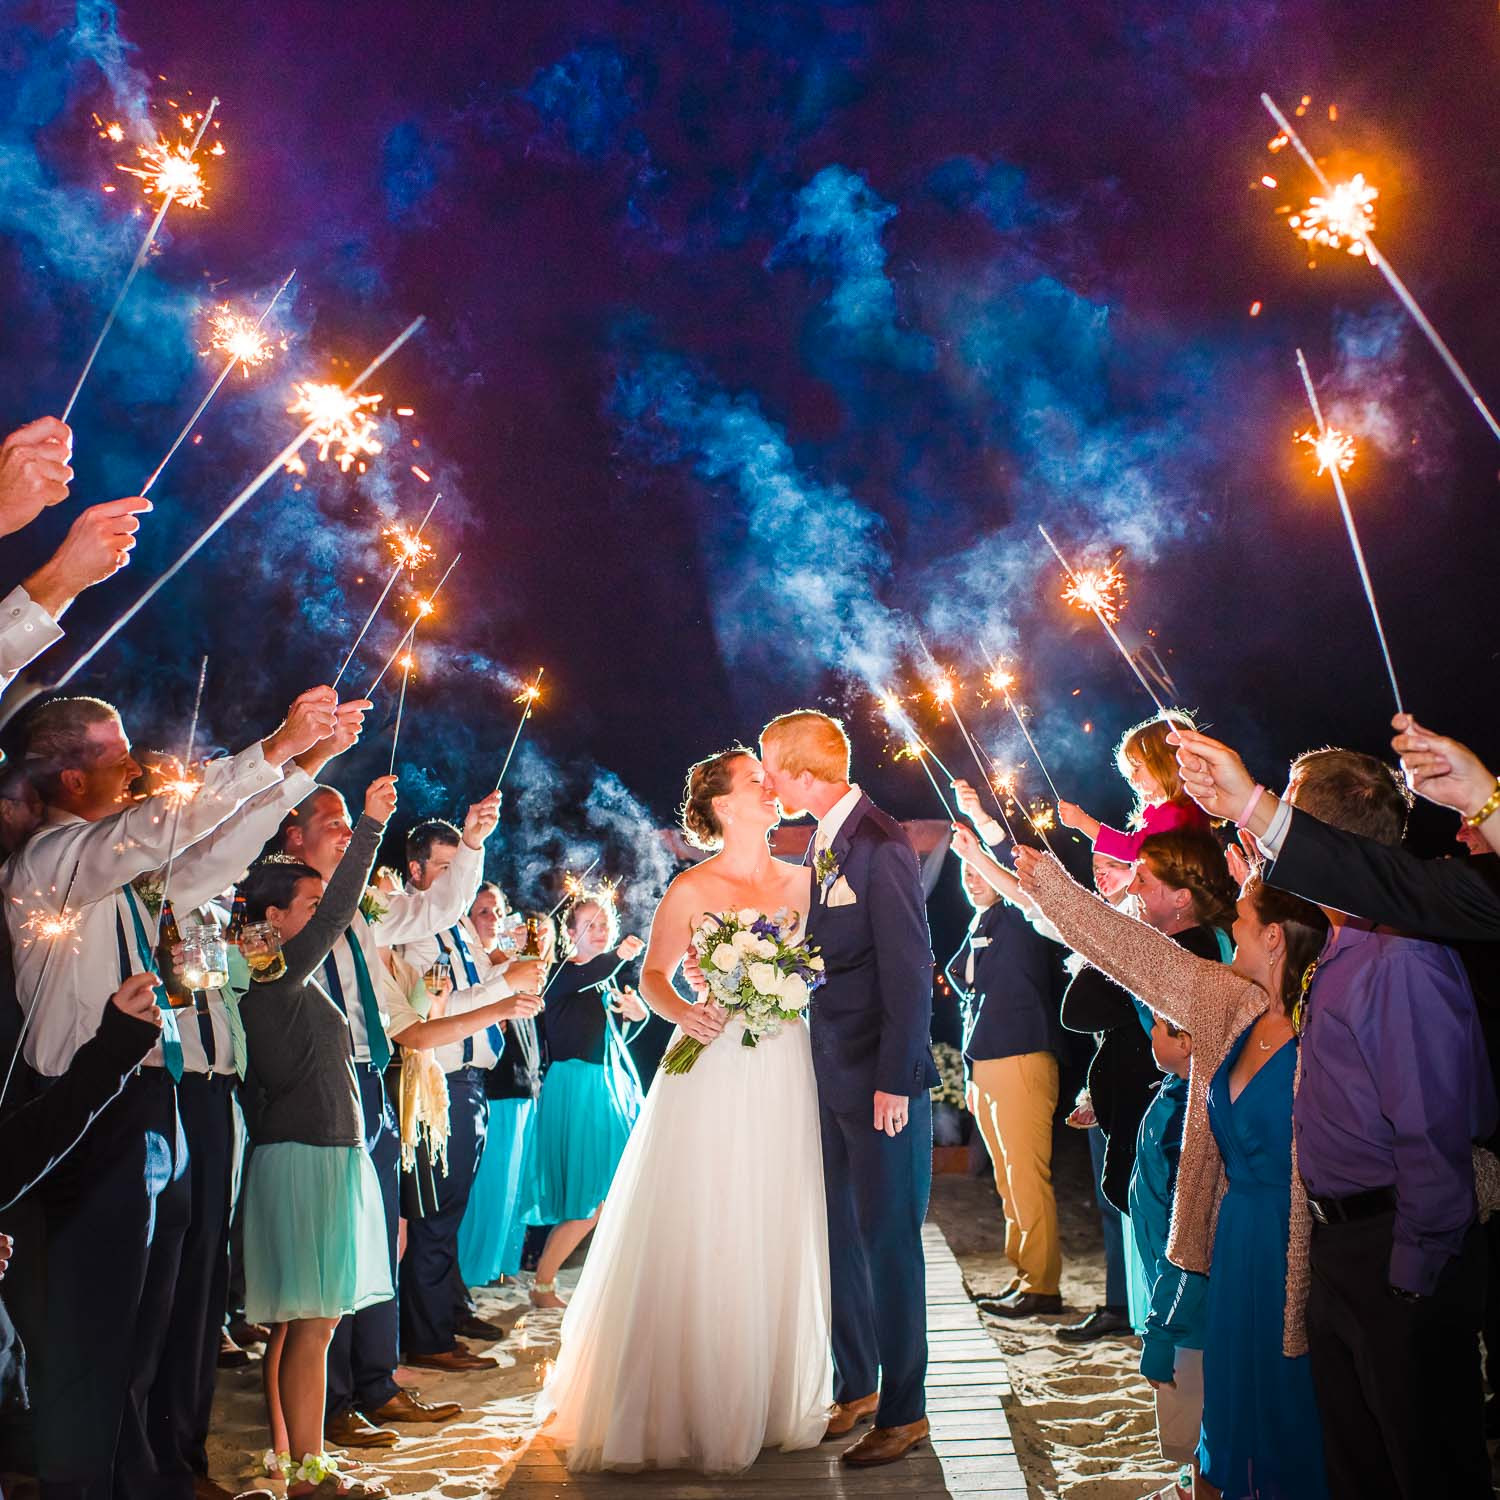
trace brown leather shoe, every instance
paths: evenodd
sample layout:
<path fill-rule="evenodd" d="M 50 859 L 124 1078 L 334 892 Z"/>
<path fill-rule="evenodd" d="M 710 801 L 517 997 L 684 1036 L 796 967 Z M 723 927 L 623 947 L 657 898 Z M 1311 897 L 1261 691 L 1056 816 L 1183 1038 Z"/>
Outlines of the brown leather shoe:
<path fill-rule="evenodd" d="M 325 1441 L 331 1445 L 343 1448 L 387 1448 L 395 1446 L 399 1439 L 395 1432 L 372 1424 L 361 1413 L 351 1410 L 326 1419 L 325 1424 Z"/>
<path fill-rule="evenodd" d="M 845 1436 L 864 1420 L 874 1415 L 879 1405 L 879 1393 L 875 1392 L 865 1397 L 850 1402 L 834 1403 L 823 1441 Z"/>
<path fill-rule="evenodd" d="M 436 1370 L 446 1372 L 465 1372 L 493 1370 L 499 1368 L 499 1360 L 493 1357 L 474 1354 L 460 1345 L 455 1345 L 452 1349 L 435 1354 L 406 1355 L 403 1362 L 410 1367 Z"/>
<path fill-rule="evenodd" d="M 270 1331 L 265 1325 L 251 1323 L 240 1318 L 229 1323 L 227 1330 L 234 1341 L 242 1347 L 256 1343 L 265 1344 L 269 1341 Z"/>
<path fill-rule="evenodd" d="M 416 1423 L 445 1423 L 463 1415 L 463 1408 L 455 1401 L 426 1403 L 414 1389 L 399 1389 L 391 1399 L 369 1414 L 375 1423 L 401 1422 Z"/>
<path fill-rule="evenodd" d="M 870 1467 L 892 1463 L 900 1459 L 928 1437 L 930 1430 L 928 1419 L 924 1417 L 913 1423 L 889 1428 L 875 1427 L 842 1454 L 842 1462 L 857 1467 Z"/>

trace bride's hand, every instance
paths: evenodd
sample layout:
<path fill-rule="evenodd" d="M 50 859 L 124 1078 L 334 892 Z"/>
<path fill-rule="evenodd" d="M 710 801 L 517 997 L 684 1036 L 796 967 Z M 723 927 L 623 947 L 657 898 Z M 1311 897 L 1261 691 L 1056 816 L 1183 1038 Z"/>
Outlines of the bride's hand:
<path fill-rule="evenodd" d="M 683 1033 L 706 1045 L 716 1039 L 722 1032 L 728 1019 L 727 1012 L 714 1001 L 705 1001 L 698 1004 L 687 1006 L 678 1023 Z"/>
<path fill-rule="evenodd" d="M 682 963 L 682 974 L 685 981 L 694 992 L 701 996 L 707 992 L 708 984 L 701 967 L 696 949 L 690 946 L 687 950 Z"/>

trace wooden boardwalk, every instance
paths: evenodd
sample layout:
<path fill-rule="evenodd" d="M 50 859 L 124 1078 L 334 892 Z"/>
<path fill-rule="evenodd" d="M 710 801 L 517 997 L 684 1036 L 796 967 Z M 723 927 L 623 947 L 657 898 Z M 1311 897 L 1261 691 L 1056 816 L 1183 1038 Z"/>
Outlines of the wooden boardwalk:
<path fill-rule="evenodd" d="M 568 1475 L 558 1446 L 539 1433 L 505 1468 L 498 1491 L 510 1500 L 618 1500 L 629 1495 L 644 1500 L 701 1500 L 724 1495 L 740 1500 L 794 1500 L 805 1496 L 858 1497 L 1024 1496 L 1028 1489 L 1016 1459 L 1003 1407 L 1008 1387 L 1003 1357 L 985 1330 L 964 1287 L 959 1267 L 939 1229 L 930 1223 L 925 1228 L 930 1356 L 927 1384 L 932 1440 L 900 1463 L 873 1470 L 850 1470 L 839 1462 L 839 1452 L 852 1439 L 793 1454 L 768 1452 L 742 1476 L 707 1477 L 682 1471 L 628 1475 Z"/>

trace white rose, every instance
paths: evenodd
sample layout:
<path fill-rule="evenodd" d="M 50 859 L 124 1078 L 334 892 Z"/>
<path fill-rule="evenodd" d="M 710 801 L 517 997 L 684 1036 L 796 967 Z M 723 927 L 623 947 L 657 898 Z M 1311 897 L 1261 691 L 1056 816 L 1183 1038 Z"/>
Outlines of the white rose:
<path fill-rule="evenodd" d="M 728 972 L 734 969 L 738 963 L 740 957 L 739 952 L 731 943 L 719 943 L 712 951 L 710 955 L 710 961 L 715 968 L 724 972 Z"/>
<path fill-rule="evenodd" d="M 823 958 L 820 956 L 813 956 L 808 961 L 808 966 L 816 972 L 823 972 L 825 967 Z"/>
<path fill-rule="evenodd" d="M 761 919 L 762 914 L 757 909 L 746 908 L 738 912 L 738 919 L 742 926 L 749 927 Z"/>
<path fill-rule="evenodd" d="M 781 987 L 779 997 L 782 1003 L 782 1008 L 800 1011 L 806 1008 L 810 999 L 810 992 L 806 983 L 800 975 L 794 973 L 784 977 Z"/>
<path fill-rule="evenodd" d="M 748 953 L 758 948 L 760 940 L 752 933 L 746 930 L 741 930 L 734 934 L 731 941 L 736 949 L 742 953 Z"/>
<path fill-rule="evenodd" d="M 755 946 L 749 950 L 754 957 L 767 960 L 774 959 L 778 953 L 777 945 L 767 939 L 758 939 Z"/>
<path fill-rule="evenodd" d="M 760 962 L 749 964 L 748 975 L 755 990 L 762 995 L 773 997 L 780 994 L 784 978 L 776 965 Z"/>

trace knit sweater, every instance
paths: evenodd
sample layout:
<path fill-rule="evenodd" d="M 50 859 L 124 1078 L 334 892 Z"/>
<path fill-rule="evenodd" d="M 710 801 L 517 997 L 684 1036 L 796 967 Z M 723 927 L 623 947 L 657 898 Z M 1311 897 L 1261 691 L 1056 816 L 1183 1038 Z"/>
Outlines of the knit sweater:
<path fill-rule="evenodd" d="M 1137 919 L 1120 913 L 1076 883 L 1053 858 L 1045 858 L 1038 867 L 1036 899 L 1044 915 L 1055 925 L 1066 944 L 1193 1038 L 1188 1104 L 1167 1252 L 1172 1263 L 1190 1272 L 1209 1273 L 1219 1205 L 1227 1188 L 1226 1170 L 1208 1118 L 1208 1094 L 1213 1078 L 1239 1038 L 1271 1004 L 1266 991 L 1221 962 L 1200 958 Z M 1309 1257 L 1311 1217 L 1297 1162 L 1294 1136 L 1290 1164 L 1290 1213 L 1283 1353 L 1292 1358 L 1307 1352 L 1305 1310 L 1310 1280 Z"/>

